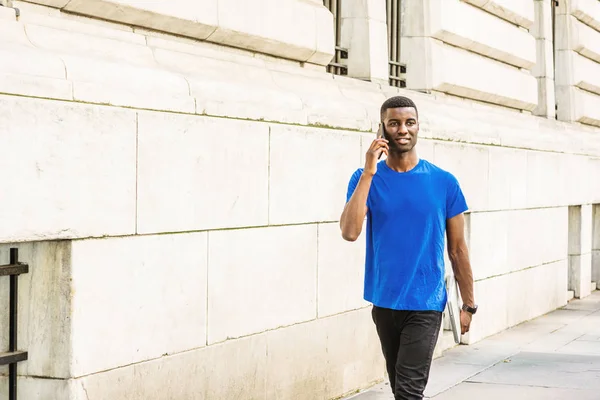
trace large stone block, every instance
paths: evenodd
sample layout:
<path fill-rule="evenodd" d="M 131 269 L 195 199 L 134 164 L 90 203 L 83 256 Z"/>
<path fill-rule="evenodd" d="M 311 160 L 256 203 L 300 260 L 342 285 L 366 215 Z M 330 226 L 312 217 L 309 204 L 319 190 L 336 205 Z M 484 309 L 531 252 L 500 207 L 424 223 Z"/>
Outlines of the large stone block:
<path fill-rule="evenodd" d="M 355 78 L 372 81 L 387 82 L 389 75 L 389 71 L 387 41 L 387 25 L 384 21 L 380 21 L 366 18 L 344 18 L 342 21 L 342 46 L 349 49 L 347 62 L 348 68 L 348 76 Z"/>
<path fill-rule="evenodd" d="M 208 307 L 208 339 L 210 344 L 283 326 L 306 321 L 316 318 L 317 308 L 317 225 L 298 225 L 291 226 L 236 230 L 215 231 L 209 233 L 209 284 Z"/>
<path fill-rule="evenodd" d="M 552 40 L 553 36 L 553 26 L 552 13 L 553 3 L 543 0 L 534 0 L 534 5 L 535 21 L 533 25 L 530 30 L 531 34 L 537 39 Z"/>
<path fill-rule="evenodd" d="M 461 0 L 481 8 L 488 12 L 497 16 L 510 22 L 528 29 L 533 25 L 535 18 L 534 1 L 508 0 Z"/>
<path fill-rule="evenodd" d="M 567 259 L 568 239 L 565 233 L 568 229 L 567 222 L 567 207 L 552 207 L 514 211 L 507 214 L 508 226 L 508 260 L 507 270 L 511 271 L 523 269 L 560 260 Z"/>
<path fill-rule="evenodd" d="M 564 160 L 560 154 L 553 153 L 537 152 L 527 152 L 527 207 L 543 207 L 561 205 L 565 203 L 564 199 L 565 195 L 561 190 L 557 190 L 565 180 L 566 171 L 562 167 Z"/>
<path fill-rule="evenodd" d="M 73 86 L 72 82 L 62 79 L 52 78 L 11 73 L 4 73 L 0 72 L 0 93 L 19 95 L 29 97 L 36 97 L 49 98 L 63 100 L 73 100 Z"/>
<path fill-rule="evenodd" d="M 569 237 L 569 246 L 568 255 L 578 255 L 590 253 L 593 248 L 593 242 L 592 238 L 594 226 L 593 215 L 593 206 L 588 204 L 584 205 L 569 207 L 569 223 L 568 227 Z"/>
<path fill-rule="evenodd" d="M 198 2 L 190 2 L 186 0 L 141 2 L 134 0 L 72 0 L 63 5 L 58 5 L 68 11 L 83 15 L 126 24 L 136 26 L 144 27 L 199 39 L 207 39 L 215 30 L 218 23 L 218 0 L 213 0 Z M 34 0 L 43 4 L 48 0 Z M 61 0 L 50 0 L 52 2 Z"/>
<path fill-rule="evenodd" d="M 71 261 L 73 295 L 72 300 L 71 330 L 72 350 L 72 376 L 77 377 L 160 357 L 165 354 L 171 354 L 201 347 L 206 344 L 207 256 L 207 233 L 188 233 L 182 234 L 73 241 Z"/>
<path fill-rule="evenodd" d="M 85 400 L 85 397 L 74 397 L 73 392 L 73 381 L 67 380 L 50 379 L 37 377 L 18 376 L 17 380 L 18 394 L 18 399 L 53 400 Z M 0 393 L 8 393 L 8 376 L 3 374 L 0 378 Z"/>
<path fill-rule="evenodd" d="M 196 101 L 196 113 L 237 118 L 244 118 L 301 124 L 307 125 L 307 113 L 299 96 L 292 92 L 281 90 L 273 81 L 264 61 L 260 63 L 250 63 L 239 54 L 230 55 L 225 53 L 225 60 L 216 58 L 223 53 L 215 54 L 202 54 L 201 48 L 192 53 L 180 43 L 176 51 L 159 48 L 154 51 L 157 63 L 169 70 L 186 76 L 190 94 Z"/>
<path fill-rule="evenodd" d="M 600 64 L 595 62 L 572 51 L 557 51 L 557 65 L 571 66 L 566 73 L 557 74 L 556 83 L 559 86 L 575 86 L 593 93 L 600 95 Z"/>
<path fill-rule="evenodd" d="M 489 180 L 488 175 L 489 164 L 488 149 L 482 146 L 477 146 L 436 142 L 434 148 L 435 164 L 453 174 L 457 179 L 462 189 L 469 207 L 470 211 L 486 210 L 489 202 L 488 185 Z"/>
<path fill-rule="evenodd" d="M 0 242 L 69 238 L 93 236 L 131 234 L 135 229 L 135 173 L 136 169 L 135 154 L 135 113 L 131 111 L 53 101 L 4 96 L 0 98 L 0 148 L 12 149 L 0 161 L 0 178 L 10 190 L 6 190 L 0 201 Z"/>
<path fill-rule="evenodd" d="M 268 126 L 262 123 L 170 114 L 143 112 L 138 115 L 138 229 L 140 233 L 185 231 L 246 226 L 266 225 L 268 209 Z"/>
<path fill-rule="evenodd" d="M 32 47 L 32 45 L 27 36 L 24 29 L 24 25 L 19 23 L 14 20 L 10 21 L 3 20 L 0 26 L 0 33 L 3 38 L 2 44 L 3 46 L 8 44 L 13 45 L 21 45 L 25 46 Z M 9 9 L 10 12 L 14 12 L 13 10 Z M 4 65 L 5 60 L 3 57 L 3 63 Z"/>
<path fill-rule="evenodd" d="M 376 331 L 368 309 L 361 310 L 286 328 L 267 333 L 268 359 L 267 392 L 266 398 L 305 400 L 337 398 L 342 395 L 373 383 L 383 377 L 384 364 Z"/>
<path fill-rule="evenodd" d="M 265 398 L 272 399 L 289 399 L 306 400 L 331 398 L 327 394 L 328 378 L 328 337 L 327 324 L 325 320 L 317 320 L 311 323 L 301 324 L 268 332 L 267 339 L 268 356 L 267 361 L 267 394 Z"/>
<path fill-rule="evenodd" d="M 363 299 L 366 241 L 366 223 L 359 240 L 353 243 L 346 242 L 342 239 L 339 223 L 329 223 L 327 224 L 319 224 L 318 233 L 318 316 L 322 317 L 360 308 L 369 305 Z"/>
<path fill-rule="evenodd" d="M 554 79 L 554 50 L 552 41 L 543 39 L 539 39 L 536 41 L 537 57 L 537 61 L 532 71 L 533 76 L 539 78 L 544 77 Z"/>
<path fill-rule="evenodd" d="M 554 79 L 550 78 L 538 78 L 538 94 L 539 98 L 538 105 L 533 111 L 534 115 L 545 117 L 549 119 L 555 119 L 556 113 L 556 109 L 555 84 Z"/>
<path fill-rule="evenodd" d="M 595 282 L 599 282 L 600 280 L 600 250 L 593 250 L 592 253 L 592 281 Z"/>
<path fill-rule="evenodd" d="M 338 221 L 345 203 L 349 178 L 359 165 L 360 155 L 360 137 L 357 133 L 327 130 L 315 128 L 306 128 L 272 125 L 270 129 L 269 210 L 269 223 L 277 224 L 329 221 Z"/>
<path fill-rule="evenodd" d="M 267 347 L 266 334 L 235 340 L 221 344 L 165 356 L 149 361 L 131 365 L 91 375 L 74 380 L 71 400 L 89 400 L 122 399 L 134 400 L 197 399 L 225 400 L 241 398 L 252 400 L 261 400 L 265 399 L 267 362 Z"/>
<path fill-rule="evenodd" d="M 491 277 L 501 275 L 531 267 L 566 259 L 567 255 L 566 216 L 566 208 L 549 208 L 547 209 L 534 209 L 470 214 L 470 252 L 475 280 L 480 280 Z"/>
<path fill-rule="evenodd" d="M 492 212 L 470 213 L 470 233 L 469 250 L 474 279 L 479 280 L 503 274 L 519 268 L 516 266 L 508 264 L 509 252 L 517 251 L 508 247 L 509 239 L 509 220 L 511 212 L 503 211 L 505 212 Z"/>
<path fill-rule="evenodd" d="M 142 45 L 146 44 L 146 38 L 141 34 L 134 33 L 133 28 L 129 26 L 92 18 L 61 12 L 61 10 L 23 1 L 16 1 L 15 5 L 19 8 L 20 12 L 19 22 L 25 25 L 35 25 L 53 28 L 67 31 L 87 34 Z"/>
<path fill-rule="evenodd" d="M 559 16 L 556 20 L 556 31 L 557 33 L 555 46 L 556 50 L 571 50 L 581 54 L 588 58 L 600 63 L 600 43 L 599 41 L 600 33 L 589 26 L 583 23 L 572 16 Z"/>
<path fill-rule="evenodd" d="M 0 265 L 9 264 L 9 248 L 16 247 L 19 251 L 19 261 L 29 264 L 29 272 L 18 277 L 19 290 L 18 305 L 18 348 L 29 352 L 28 360 L 18 364 L 18 374 L 50 378 L 66 378 L 70 377 L 72 317 L 71 299 L 73 294 L 70 281 L 71 275 L 70 253 L 72 245 L 67 241 L 50 241 L 0 245 Z M 0 311 L 0 350 L 7 351 L 9 340 L 9 277 L 1 277 L 0 282 L 0 302 L 3 306 Z M 39 387 L 44 382 L 38 382 L 31 387 Z M 24 387 L 24 393 L 29 392 Z M 7 393 L 6 389 L 1 393 Z"/>
<path fill-rule="evenodd" d="M 575 298 L 583 298 L 591 294 L 592 268 L 592 254 L 590 253 L 580 255 L 569 255 L 569 272 L 568 289 L 574 291 Z"/>
<path fill-rule="evenodd" d="M 328 12 L 325 8 L 303 2 L 287 0 L 283 2 L 272 0 L 256 0 L 240 3 L 235 0 L 219 0 L 218 13 L 218 29 L 207 39 L 210 41 L 258 51 L 300 61 L 307 61 L 312 58 L 312 62 L 319 61 L 314 59 L 315 52 L 323 52 L 327 59 L 323 64 L 328 63 L 334 52 L 333 34 L 333 19 L 329 13 L 328 18 L 318 18 L 321 13 Z M 318 41 L 317 32 L 323 27 L 321 34 L 329 39 L 326 48 L 315 48 Z M 257 12 L 262 9 L 273 10 L 269 13 Z"/>
<path fill-rule="evenodd" d="M 185 78 L 180 75 L 161 69 L 140 65 L 136 65 L 76 56 L 63 56 L 68 78 L 74 82 L 74 100 L 120 106 L 191 113 L 195 113 L 195 101 L 190 95 L 189 86 Z"/>
<path fill-rule="evenodd" d="M 67 389 L 50 391 L 46 389 L 48 393 L 66 393 L 58 397 L 40 397 L 44 400 L 64 399 L 78 400 L 128 399 L 133 400 L 195 399 L 227 400 L 237 398 L 256 400 L 276 398 L 284 400 L 298 399 L 335 398 L 360 388 L 364 388 L 383 378 L 384 365 L 375 329 L 370 316 L 370 309 L 365 309 L 245 338 L 228 341 L 224 343 L 182 353 L 168 355 L 149 361 L 126 366 L 71 380 Z M 37 387 L 42 383 L 35 382 Z"/>
<path fill-rule="evenodd" d="M 367 114 L 365 106 L 356 101 L 351 101 L 340 92 L 340 87 L 330 75 L 322 74 L 308 76 L 295 73 L 276 71 L 272 71 L 272 79 L 281 90 L 288 91 L 297 95 L 301 98 L 308 115 L 308 124 L 327 127 L 344 128 L 369 132 L 372 128 L 372 122 Z"/>
<path fill-rule="evenodd" d="M 33 48 L 25 46 L 6 44 L 0 44 L 0 58 L 2 61 L 0 64 L 0 72 L 11 74 L 59 79 L 66 79 L 66 75 L 65 66 L 62 60 L 54 54 L 49 54 Z"/>
<path fill-rule="evenodd" d="M 407 85 L 408 89 L 425 90 L 434 90 L 458 96 L 530 111 L 536 107 L 538 101 L 537 86 L 537 81 L 531 74 L 513 68 L 489 58 L 446 45 L 433 39 L 423 38 L 402 38 L 402 62 L 407 63 Z M 493 75 L 496 79 L 487 79 Z M 480 71 L 487 71 L 483 75 Z"/>
<path fill-rule="evenodd" d="M 50 7 L 58 8 L 62 8 L 69 3 L 70 0 L 26 0 L 29 2 Z"/>
<path fill-rule="evenodd" d="M 16 13 L 14 9 L 5 7 L 0 7 L 0 18 L 3 22 L 3 24 L 7 21 L 16 21 Z"/>
<path fill-rule="evenodd" d="M 479 310 L 472 324 L 469 334 L 462 339 L 464 343 L 474 343 L 486 337 L 522 322 L 536 317 L 566 304 L 566 279 L 567 263 L 565 259 L 556 262 L 475 282 L 475 299 L 479 306 Z M 527 307 L 522 306 L 527 303 Z"/>
<path fill-rule="evenodd" d="M 570 12 L 577 18 L 581 21 L 595 29 L 595 30 L 600 31 L 600 5 L 597 1 L 591 0 L 576 0 L 569 2 L 565 2 L 559 5 L 559 9 L 566 7 L 570 8 Z"/>
<path fill-rule="evenodd" d="M 36 47 L 60 54 L 85 54 L 86 57 L 103 58 L 110 59 L 124 63 L 129 62 L 143 64 L 151 64 L 153 60 L 152 50 L 146 46 L 142 36 L 136 43 L 123 40 L 119 37 L 113 39 L 92 34 L 81 33 L 74 31 L 62 29 L 57 29 L 49 27 L 27 24 L 25 28 L 28 37 L 32 44 Z"/>
<path fill-rule="evenodd" d="M 426 13 L 426 24 L 408 23 L 403 31 L 403 37 L 421 36 L 432 37 L 451 44 L 522 68 L 531 69 L 536 62 L 535 39 L 530 33 L 489 13 L 458 0 L 427 0 L 425 1 L 409 1 L 406 6 L 405 15 Z"/>
<path fill-rule="evenodd" d="M 498 147 L 488 147 L 489 157 L 488 190 L 489 210 L 500 210 L 526 208 L 527 200 L 527 151 L 523 150 Z"/>
<path fill-rule="evenodd" d="M 592 230 L 593 234 L 592 243 L 592 250 L 600 250 L 600 204 L 594 204 L 592 214 L 593 222 L 593 226 Z"/>

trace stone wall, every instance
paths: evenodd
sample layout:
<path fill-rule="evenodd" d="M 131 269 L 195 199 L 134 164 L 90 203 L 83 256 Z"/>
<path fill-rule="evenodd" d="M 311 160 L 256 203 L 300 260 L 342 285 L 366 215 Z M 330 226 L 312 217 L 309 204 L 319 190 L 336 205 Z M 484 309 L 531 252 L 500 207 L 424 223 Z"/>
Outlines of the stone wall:
<path fill-rule="evenodd" d="M 534 24 L 534 2 L 518 0 L 496 0 L 492 1 L 476 0 L 407 0 L 402 2 L 404 19 L 402 28 L 401 59 L 407 66 L 407 87 L 411 89 L 440 92 L 522 110 L 533 111 L 538 103 L 537 81 L 532 71 L 537 63 L 536 38 L 528 31 Z"/>
<path fill-rule="evenodd" d="M 593 0 L 573 0 L 571 1 L 560 2 L 560 6 L 557 10 L 556 29 L 556 77 L 558 116 L 561 120 L 580 122 L 600 127 L 600 2 Z"/>
<path fill-rule="evenodd" d="M 468 235 L 480 310 L 464 343 L 469 343 L 566 304 L 572 254 L 568 231 L 575 229 L 572 207 L 600 203 L 600 130 L 437 94 L 425 94 L 328 74 L 313 65 L 75 15 L 36 5 L 15 1 L 22 14 L 17 22 L 13 10 L 0 8 L 0 148 L 8 149 L 0 159 L 0 179 L 6 189 L 0 198 L 0 262 L 6 263 L 10 246 L 19 246 L 21 259 L 31 264 L 30 273 L 21 277 L 19 343 L 31 353 L 28 361 L 19 365 L 21 399 L 83 400 L 116 399 L 329 399 L 381 380 L 384 368 L 368 305 L 362 299 L 364 239 L 348 244 L 341 239 L 338 224 L 349 177 L 364 161 L 364 153 L 376 133 L 380 102 L 398 93 L 412 97 L 419 107 L 421 123 L 420 155 L 457 175 L 469 202 Z M 599 227 L 589 233 L 589 254 L 597 254 Z M 440 338 L 437 354 L 452 343 L 446 331 Z M 595 277 L 590 265 L 580 264 L 580 276 Z M 504 15 L 526 24 L 519 9 Z M 579 217 L 598 220 L 597 206 Z M 537 82 L 529 72 L 519 71 L 525 82 Z M 6 311 L 0 312 L 0 326 L 7 326 Z M 0 344 L 7 344 L 7 332 L 0 330 Z M 525 104 L 538 104 L 528 91 Z M 516 91 L 506 98 L 523 100 Z M 7 291 L 2 289 L 0 299 L 5 305 Z M 520 60 L 533 57 L 525 51 Z"/>

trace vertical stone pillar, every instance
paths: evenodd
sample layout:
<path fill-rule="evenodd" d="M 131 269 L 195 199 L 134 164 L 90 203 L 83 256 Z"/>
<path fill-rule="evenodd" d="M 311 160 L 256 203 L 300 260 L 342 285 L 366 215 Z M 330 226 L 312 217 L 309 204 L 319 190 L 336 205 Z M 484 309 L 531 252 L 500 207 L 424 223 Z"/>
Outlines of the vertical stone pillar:
<path fill-rule="evenodd" d="M 554 54 L 552 5 L 550 1 L 544 0 L 535 0 L 535 23 L 532 29 L 532 33 L 536 40 L 537 58 L 536 64 L 532 71 L 538 82 L 538 106 L 534 109 L 533 114 L 550 118 L 555 118 L 555 97 L 554 74 Z"/>
<path fill-rule="evenodd" d="M 592 241 L 592 205 L 570 206 L 569 209 L 569 289 L 574 291 L 575 297 L 580 298 L 586 297 L 591 293 L 592 269 L 591 259 Z"/>
<path fill-rule="evenodd" d="M 388 65 L 386 11 L 386 0 L 343 0 L 341 9 L 342 23 L 341 41 L 342 47 L 349 48 L 348 59 L 348 76 L 360 79 L 381 83 L 388 83 Z"/>
<path fill-rule="evenodd" d="M 600 289 L 600 204 L 595 204 L 593 207 L 593 228 L 592 251 L 592 281 L 596 282 L 597 285 L 599 285 L 598 289 Z"/>

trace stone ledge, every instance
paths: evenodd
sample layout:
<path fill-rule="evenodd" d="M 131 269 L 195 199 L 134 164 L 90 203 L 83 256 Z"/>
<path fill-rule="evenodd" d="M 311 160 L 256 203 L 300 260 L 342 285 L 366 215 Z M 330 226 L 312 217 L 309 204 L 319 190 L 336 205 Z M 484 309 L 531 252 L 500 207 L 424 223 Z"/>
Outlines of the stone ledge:
<path fill-rule="evenodd" d="M 517 0 L 460 0 L 469 3 L 510 22 L 528 29 L 532 27 L 535 17 L 534 5 L 533 1 Z"/>
<path fill-rule="evenodd" d="M 571 13 L 578 19 L 584 23 L 590 26 L 600 32 L 600 3 L 596 0 L 571 0 Z"/>
<path fill-rule="evenodd" d="M 558 87 L 571 86 L 575 86 L 590 92 L 600 95 L 600 63 L 597 63 L 579 54 L 572 51 L 566 51 L 562 50 L 557 52 L 557 64 L 562 65 L 563 69 L 562 73 L 557 76 L 556 83 Z"/>
<path fill-rule="evenodd" d="M 600 63 L 600 32 L 597 31 L 578 21 L 573 18 L 572 20 L 571 39 L 571 49 L 579 53 L 588 58 Z"/>
<path fill-rule="evenodd" d="M 600 33 L 587 25 L 583 23 L 573 16 L 570 15 L 566 16 L 564 15 L 557 18 L 556 23 L 557 34 L 556 39 L 556 50 L 559 51 L 571 50 L 579 53 L 588 58 L 600 63 Z"/>
<path fill-rule="evenodd" d="M 508 22 L 477 8 L 458 0 L 448 0 L 436 1 L 429 0 L 431 3 L 428 8 L 425 1 L 408 2 L 406 12 L 417 14 L 421 14 L 429 10 L 428 19 L 424 25 L 417 18 L 408 20 L 403 28 L 403 37 L 433 37 L 442 41 L 521 68 L 530 69 L 536 64 L 536 51 L 535 38 L 528 32 L 519 28 Z"/>
<path fill-rule="evenodd" d="M 600 96 L 596 95 L 573 86 L 557 86 L 558 115 L 560 120 L 579 122 L 593 126 L 600 127 Z"/>
<path fill-rule="evenodd" d="M 220 59 L 217 47 L 198 49 L 198 54 L 192 54 L 191 46 L 176 47 L 182 51 L 165 50 L 171 45 L 184 45 L 177 39 L 170 40 L 167 34 L 161 36 L 161 47 L 151 47 L 154 58 L 151 62 L 116 61 L 99 55 L 103 52 L 96 49 L 96 56 L 87 53 L 85 46 L 79 44 L 77 54 L 58 56 L 59 52 L 34 48 L 26 38 L 22 24 L 10 22 L 10 30 L 21 45 L 17 46 L 4 42 L 0 43 L 0 52 L 6 54 L 0 68 L 0 73 L 7 74 L 13 79 L 35 82 L 37 77 L 50 78 L 39 85 L 18 86 L 5 81 L 6 92 L 11 94 L 56 99 L 72 99 L 67 95 L 69 85 L 73 85 L 76 100 L 90 103 L 208 115 L 340 128 L 371 132 L 376 131 L 379 122 L 378 107 L 386 97 L 402 94 L 412 97 L 423 107 L 431 109 L 430 126 L 424 113 L 421 133 L 435 139 L 487 144 L 498 144 L 551 151 L 596 154 L 599 140 L 597 131 L 526 116 L 491 106 L 485 106 L 464 100 L 423 94 L 305 69 L 291 63 L 277 63 L 249 56 L 241 50 L 228 48 Z M 504 76 L 530 81 L 530 77 L 514 68 L 467 52 L 468 56 L 500 68 Z M 559 144 L 548 133 L 556 129 L 571 131 L 583 139 Z M 448 108 L 470 120 L 477 119 L 476 129 L 458 122 L 452 116 L 442 117 Z M 65 86 L 58 82 L 65 77 L 65 63 L 67 77 Z M 498 85 L 493 82 L 484 82 L 483 89 L 491 90 L 484 85 Z M 158 92 L 163 94 L 159 101 L 153 100 Z M 458 49 L 444 46 L 455 52 L 466 53 Z M 507 126 L 499 133 L 497 126 Z M 261 103 L 268 100 L 268 107 Z M 496 122 L 490 125 L 490 118 Z M 0 29 L 8 25 L 0 24 Z"/>
<path fill-rule="evenodd" d="M 235 47 L 239 47 L 290 59 L 322 65 L 326 65 L 332 58 L 334 53 L 333 20 L 330 12 L 321 4 L 292 0 L 279 1 L 273 0 L 254 0 L 241 3 L 230 0 L 214 0 L 198 2 L 185 2 L 183 7 L 178 7 L 167 0 L 151 2 L 141 2 L 133 0 L 74 0 L 70 1 L 54 0 L 27 0 L 32 2 L 95 18 L 161 31 Z M 269 13 L 262 13 L 263 9 L 277 10 Z"/>
<path fill-rule="evenodd" d="M 434 90 L 458 96 L 487 102 L 513 108 L 532 111 L 536 106 L 538 101 L 537 90 L 537 80 L 532 75 L 488 58 L 471 53 L 464 50 L 449 46 L 433 39 L 423 38 L 403 38 L 402 42 L 403 54 L 403 62 L 413 61 L 407 75 L 407 84 L 409 88 L 420 90 L 425 89 Z M 431 57 L 427 61 L 416 55 L 423 52 L 423 45 Z M 430 64 L 426 66 L 418 65 L 415 60 Z M 486 74 L 481 74 L 477 71 L 486 71 Z"/>
<path fill-rule="evenodd" d="M 126 42 L 141 44 L 145 44 L 145 36 L 138 34 L 134 34 L 134 29 L 128 26 L 116 23 L 63 12 L 59 9 L 41 5 L 20 1 L 15 1 L 15 5 L 20 9 L 21 13 L 19 20 L 20 24 L 31 25 L 35 25 L 67 31 L 114 39 Z"/>

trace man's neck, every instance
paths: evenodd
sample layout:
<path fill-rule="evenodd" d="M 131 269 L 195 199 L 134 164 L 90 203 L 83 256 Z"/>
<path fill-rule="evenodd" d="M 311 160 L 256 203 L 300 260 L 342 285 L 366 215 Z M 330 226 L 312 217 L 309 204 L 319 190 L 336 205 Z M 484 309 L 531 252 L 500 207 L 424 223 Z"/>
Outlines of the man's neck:
<path fill-rule="evenodd" d="M 407 152 L 401 153 L 395 153 L 391 152 L 387 158 L 386 163 L 389 168 L 397 172 L 407 172 L 411 170 L 418 164 L 419 160 L 418 156 L 414 148 L 413 150 Z"/>

